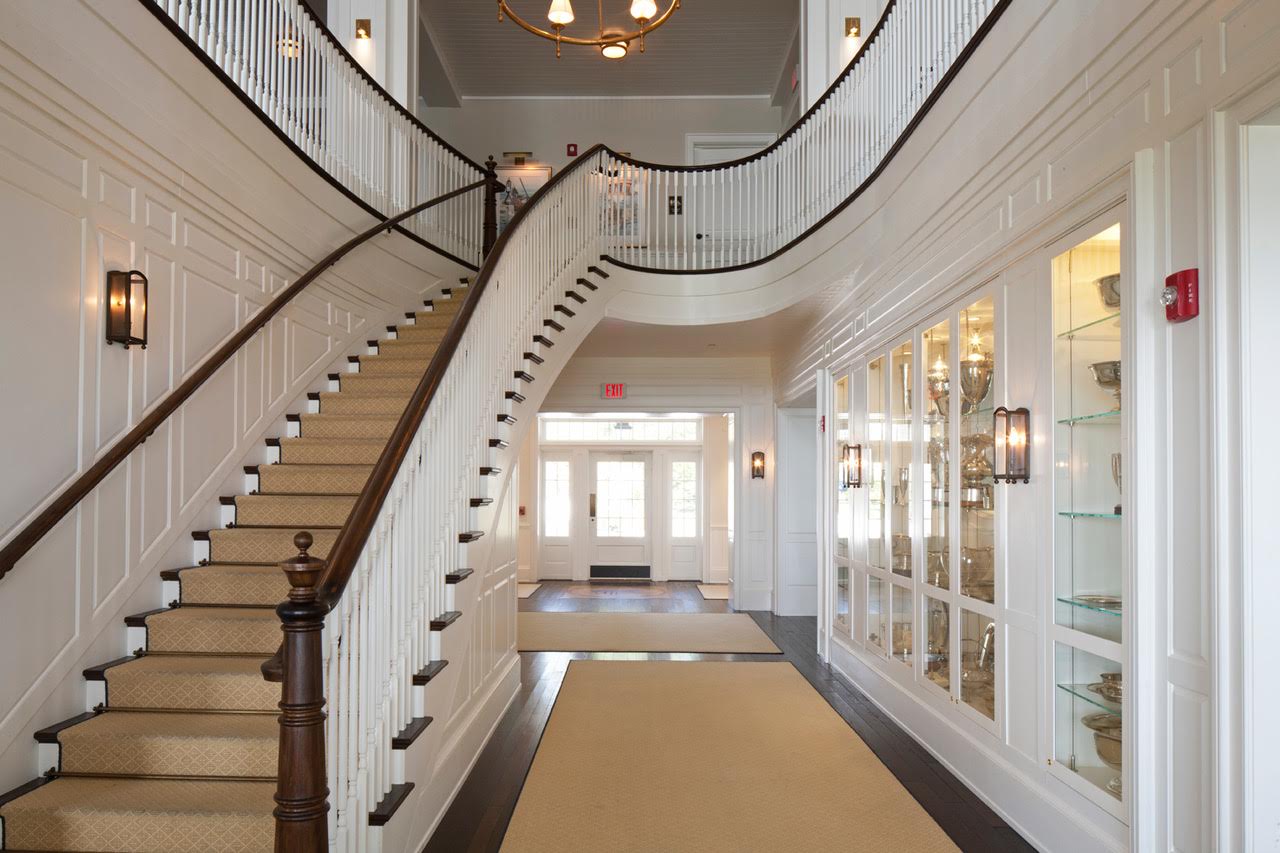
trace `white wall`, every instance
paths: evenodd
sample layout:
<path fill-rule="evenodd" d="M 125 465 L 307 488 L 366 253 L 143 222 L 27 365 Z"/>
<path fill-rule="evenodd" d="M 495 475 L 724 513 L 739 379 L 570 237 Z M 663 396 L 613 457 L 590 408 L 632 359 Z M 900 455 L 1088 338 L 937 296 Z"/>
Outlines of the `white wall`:
<path fill-rule="evenodd" d="M 777 530 L 777 613 L 784 615 L 816 615 L 818 598 L 817 492 L 816 488 L 818 439 L 816 409 L 783 408 L 778 410 L 777 445 L 778 449 L 776 494 Z"/>
<path fill-rule="evenodd" d="M 734 577 L 734 606 L 738 609 L 767 610 L 773 607 L 774 545 L 773 489 L 776 475 L 771 366 L 766 358 L 574 358 L 568 363 L 542 405 L 542 411 L 645 411 L 649 412 L 732 411 L 735 415 L 736 471 L 740 472 L 736 522 L 733 526 L 738 560 Z M 767 475 L 763 480 L 749 478 L 749 458 L 753 450 L 763 450 L 769 459 Z M 626 400 L 600 400 L 600 385 L 605 382 L 626 382 Z"/>
<path fill-rule="evenodd" d="M 886 4 L 886 0 L 801 0 L 801 72 L 802 112 L 812 106 L 849 63 L 875 26 Z M 861 17 L 862 31 L 858 38 L 849 38 L 844 35 L 845 17 Z"/>
<path fill-rule="evenodd" d="M 0 251 L 8 263 L 4 333 L 0 338 L 3 392 L 11 416 L 0 426 L 6 487 L 0 498 L 0 528 L 9 536 L 121 435 L 291 279 L 373 220 L 301 162 L 140 4 L 100 0 L 73 2 L 57 17 L 39 0 L 7 2 L 0 40 Z M 459 269 L 399 235 L 381 238 L 323 277 L 270 325 L 0 582 L 0 715 L 0 791 L 26 781 L 45 769 L 36 765 L 31 731 L 85 711 L 82 669 L 126 653 L 123 615 L 162 605 L 158 570 L 192 564 L 191 529 L 217 526 L 217 496 L 243 483 L 242 465 L 265 457 L 262 436 L 283 434 L 283 416 L 304 392 L 324 384 L 323 373 Z M 105 270 L 139 268 L 150 276 L 150 343 L 146 350 L 105 345 L 101 309 Z"/>
<path fill-rule="evenodd" d="M 731 484 L 729 426 L 729 416 L 720 415 L 705 418 L 703 422 L 704 438 L 704 478 L 708 510 L 706 554 L 710 583 L 725 584 L 729 582 L 730 564 L 730 514 L 732 510 L 730 496 Z"/>
<path fill-rule="evenodd" d="M 509 99 L 463 98 L 461 108 L 419 108 L 418 117 L 453 145 L 479 163 L 492 153 L 501 163 L 503 151 L 532 151 L 535 160 L 559 170 L 572 159 L 566 155 L 566 143 L 577 143 L 579 154 L 600 141 L 641 160 L 682 165 L 686 159 L 686 133 L 777 132 L 781 115 L 766 96 L 744 98 L 523 98 Z"/>
<path fill-rule="evenodd" d="M 1238 408 L 1256 392 L 1238 387 L 1249 329 L 1275 324 L 1241 302 L 1239 272 L 1242 202 L 1235 179 L 1244 140 L 1229 128 L 1280 103 L 1279 5 L 1246 0 L 1207 5 L 1016 2 L 868 195 L 848 208 L 853 234 L 825 256 L 842 258 L 843 269 L 822 280 L 839 282 L 819 321 L 779 362 L 779 399 L 793 399 L 812 390 L 817 366 L 839 370 L 927 317 L 935 308 L 988 281 L 1009 289 L 1011 345 L 1028 348 L 1036 338 L 1032 296 L 1048 286 L 1045 268 L 1016 264 L 1125 197 L 1142 334 L 1132 340 L 1147 412 L 1135 425 L 1133 484 L 1135 546 L 1132 654 L 1137 719 L 1131 727 L 1138 790 L 1128 826 L 1091 808 L 1050 774 L 1050 696 L 1022 685 L 1050 683 L 1051 612 L 1042 573 L 1038 607 L 1018 624 L 1037 651 L 1007 654 L 1008 716 L 1021 727 L 979 734 L 863 651 L 832 643 L 832 660 L 1043 850 L 1242 850 L 1248 824 L 1254 849 L 1275 849 L 1274 813 L 1261 803 L 1277 801 L 1274 744 L 1243 742 L 1241 666 L 1245 603 L 1270 600 L 1247 592 L 1248 525 L 1235 511 L 1247 498 L 1237 476 L 1251 457 L 1241 454 Z M 1162 322 L 1155 299 L 1164 276 L 1191 266 L 1200 270 L 1202 313 L 1198 320 L 1172 327 Z M 1036 379 L 1024 362 L 1017 367 L 1023 394 Z M 1039 567 L 1042 554 L 1033 548 L 1020 554 Z"/>

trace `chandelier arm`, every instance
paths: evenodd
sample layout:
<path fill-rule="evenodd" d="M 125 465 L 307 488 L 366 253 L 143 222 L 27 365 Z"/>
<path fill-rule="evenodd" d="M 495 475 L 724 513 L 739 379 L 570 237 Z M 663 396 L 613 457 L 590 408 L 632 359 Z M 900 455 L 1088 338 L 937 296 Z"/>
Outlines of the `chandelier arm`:
<path fill-rule="evenodd" d="M 558 38 L 556 33 L 545 30 L 527 22 L 512 10 L 505 0 L 498 0 L 499 9 L 516 24 L 531 34 L 553 41 L 582 46 L 594 46 L 598 47 L 622 41 L 631 41 L 653 31 L 665 23 L 680 6 L 680 0 L 671 0 L 669 7 L 638 30 L 625 33 L 611 34 L 607 37 L 584 38 L 560 34 Z"/>

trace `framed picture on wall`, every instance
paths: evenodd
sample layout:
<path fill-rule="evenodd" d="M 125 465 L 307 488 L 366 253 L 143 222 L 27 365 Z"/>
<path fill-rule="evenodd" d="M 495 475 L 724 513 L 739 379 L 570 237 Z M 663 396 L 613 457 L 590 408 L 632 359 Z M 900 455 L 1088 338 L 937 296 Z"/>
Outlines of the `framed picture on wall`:
<path fill-rule="evenodd" d="M 604 219 L 605 236 L 614 246 L 642 248 L 646 245 L 646 215 L 645 197 L 643 192 L 645 176 L 641 170 L 611 171 L 604 176 L 606 184 Z"/>
<path fill-rule="evenodd" d="M 548 182 L 553 174 L 551 166 L 529 165 L 520 166 L 498 166 L 495 171 L 497 179 L 505 187 L 497 196 L 497 222 L 499 234 L 503 231 L 522 207 L 530 200 L 534 193 Z"/>

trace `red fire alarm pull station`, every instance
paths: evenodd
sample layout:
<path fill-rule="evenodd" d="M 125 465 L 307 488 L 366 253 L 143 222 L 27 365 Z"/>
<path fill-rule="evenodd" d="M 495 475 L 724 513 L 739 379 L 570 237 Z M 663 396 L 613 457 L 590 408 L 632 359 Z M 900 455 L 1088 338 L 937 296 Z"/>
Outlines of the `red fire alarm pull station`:
<path fill-rule="evenodd" d="M 1166 309 L 1166 319 L 1170 322 L 1183 322 L 1197 317 L 1199 312 L 1198 269 L 1192 268 L 1177 272 L 1167 277 L 1161 296 L 1161 300 Z"/>
<path fill-rule="evenodd" d="M 578 156 L 578 145 L 573 143 L 569 143 L 566 147 L 566 155 L 570 157 L 574 157 Z"/>

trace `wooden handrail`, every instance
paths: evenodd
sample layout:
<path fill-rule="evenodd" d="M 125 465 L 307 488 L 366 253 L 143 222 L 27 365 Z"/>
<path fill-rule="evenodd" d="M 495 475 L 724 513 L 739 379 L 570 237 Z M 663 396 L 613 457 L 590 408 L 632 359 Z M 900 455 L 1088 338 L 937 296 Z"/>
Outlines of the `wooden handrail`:
<path fill-rule="evenodd" d="M 414 438 L 458 348 L 467 325 L 486 289 L 506 245 L 519 230 L 524 219 L 543 197 L 568 176 L 584 166 L 598 153 L 607 150 L 603 144 L 595 144 L 540 189 L 516 212 L 511 221 L 498 237 L 412 395 L 326 558 L 327 570 L 320 584 L 320 599 L 330 610 L 338 604 L 400 468 L 410 449 Z M 278 677 L 279 652 L 277 657 L 263 666 L 264 675 L 273 680 Z"/>
<path fill-rule="evenodd" d="M 389 231 L 401 222 L 437 205 L 492 183 L 489 177 L 434 198 L 384 220 L 348 240 L 312 267 L 281 292 L 256 314 L 222 346 L 200 364 L 187 379 L 165 397 L 132 429 L 105 452 L 99 459 L 64 490 L 0 550 L 0 578 L 4 577 L 25 554 L 55 526 L 113 470 L 135 450 L 295 296 L 355 248 L 382 231 Z"/>
<path fill-rule="evenodd" d="M 783 255 L 818 231 L 858 199 L 878 179 L 959 73 L 1014 0 L 997 0 L 995 6 L 964 47 L 893 143 L 866 177 L 845 197 L 813 224 L 783 245 L 758 259 L 730 265 L 690 269 L 650 267 L 632 263 L 603 253 L 601 259 L 621 268 L 646 273 L 666 275 L 705 275 L 740 271 L 763 265 Z M 839 84 L 852 70 L 881 29 L 896 0 L 891 0 L 878 24 L 845 71 L 810 110 L 779 140 L 756 154 L 736 160 L 702 166 L 671 166 L 640 161 L 605 147 L 612 159 L 642 168 L 671 172 L 711 172 L 732 168 L 760 159 L 797 131 L 803 123 L 834 91 Z"/>

